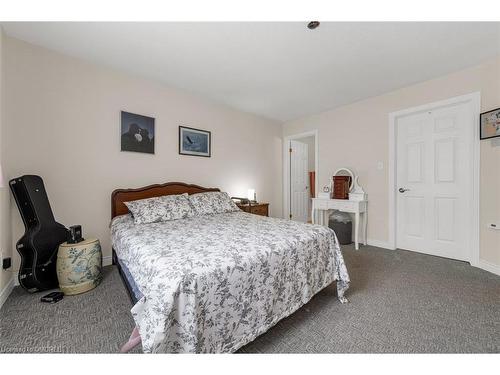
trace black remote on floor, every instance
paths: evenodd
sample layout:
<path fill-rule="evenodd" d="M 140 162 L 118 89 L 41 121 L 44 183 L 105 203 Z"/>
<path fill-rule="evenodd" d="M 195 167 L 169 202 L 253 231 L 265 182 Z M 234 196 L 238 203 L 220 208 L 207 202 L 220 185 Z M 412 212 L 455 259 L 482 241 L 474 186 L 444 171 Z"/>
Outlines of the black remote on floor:
<path fill-rule="evenodd" d="M 56 303 L 62 299 L 63 299 L 64 294 L 61 292 L 52 292 L 46 295 L 41 298 L 41 302 L 50 303 Z"/>

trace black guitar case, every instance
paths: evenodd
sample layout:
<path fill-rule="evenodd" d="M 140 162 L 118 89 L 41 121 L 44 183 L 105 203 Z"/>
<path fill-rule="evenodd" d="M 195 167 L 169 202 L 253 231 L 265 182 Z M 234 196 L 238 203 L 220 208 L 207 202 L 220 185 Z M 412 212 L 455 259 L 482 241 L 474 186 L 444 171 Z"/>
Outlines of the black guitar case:
<path fill-rule="evenodd" d="M 21 264 L 18 277 L 20 285 L 29 292 L 34 292 L 57 288 L 58 284 L 56 269 L 57 247 L 68 239 L 68 230 L 61 224 L 55 221 L 41 177 L 34 175 L 26 175 L 11 180 L 9 184 L 25 226 L 25 232 L 15 246 L 21 257 Z"/>

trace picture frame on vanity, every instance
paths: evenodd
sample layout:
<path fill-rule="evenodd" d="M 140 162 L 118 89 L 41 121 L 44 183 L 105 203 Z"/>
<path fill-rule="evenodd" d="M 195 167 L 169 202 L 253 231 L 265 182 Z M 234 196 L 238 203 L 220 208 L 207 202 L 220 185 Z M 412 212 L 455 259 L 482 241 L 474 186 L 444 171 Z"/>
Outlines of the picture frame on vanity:
<path fill-rule="evenodd" d="M 182 155 L 196 156 L 207 157 L 211 157 L 211 132 L 209 131 L 182 126 L 179 126 L 179 154 Z"/>

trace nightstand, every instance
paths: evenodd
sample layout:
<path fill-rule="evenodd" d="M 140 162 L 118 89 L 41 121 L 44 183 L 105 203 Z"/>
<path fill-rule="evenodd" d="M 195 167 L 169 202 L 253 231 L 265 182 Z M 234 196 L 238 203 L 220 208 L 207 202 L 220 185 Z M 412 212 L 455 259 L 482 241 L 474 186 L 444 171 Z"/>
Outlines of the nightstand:
<path fill-rule="evenodd" d="M 258 215 L 265 216 L 269 216 L 269 203 L 260 203 L 256 202 L 258 203 L 242 204 L 238 204 L 237 202 L 237 206 L 242 210 L 246 212 Z"/>
<path fill-rule="evenodd" d="M 65 242 L 59 245 L 56 266 L 60 290 L 66 295 L 73 295 L 82 293 L 91 290 L 101 283 L 102 277 L 101 271 L 102 267 L 102 256 L 100 243 L 98 239 L 88 239 L 77 243 L 71 243 Z"/>

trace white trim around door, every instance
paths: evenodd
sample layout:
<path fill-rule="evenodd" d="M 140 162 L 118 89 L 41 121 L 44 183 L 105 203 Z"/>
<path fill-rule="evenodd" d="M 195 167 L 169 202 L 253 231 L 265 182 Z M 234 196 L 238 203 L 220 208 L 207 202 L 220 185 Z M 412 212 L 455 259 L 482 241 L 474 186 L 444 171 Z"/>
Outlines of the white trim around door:
<path fill-rule="evenodd" d="M 397 245 L 396 240 L 396 217 L 397 219 L 396 210 L 396 180 L 396 158 L 397 136 L 396 128 L 397 118 L 418 112 L 429 111 L 441 107 L 470 102 L 473 112 L 473 119 L 469 133 L 473 140 L 473 144 L 472 167 L 470 171 L 470 175 L 473 181 L 470 199 L 471 199 L 472 215 L 470 215 L 471 240 L 472 248 L 470 254 L 469 262 L 474 266 L 479 266 L 479 200 L 480 178 L 479 174 L 480 170 L 479 125 L 480 103 L 480 92 L 473 93 L 415 107 L 395 112 L 389 113 L 389 166 L 388 170 L 389 176 L 389 245 L 391 249 L 396 249 Z"/>
<path fill-rule="evenodd" d="M 290 152 L 289 154 L 290 141 L 307 137 L 313 136 L 315 140 L 315 196 L 317 196 L 318 192 L 319 159 L 319 149 L 318 130 L 313 130 L 307 132 L 291 135 L 284 137 L 283 148 L 283 213 L 282 217 L 288 219 L 290 218 Z"/>

